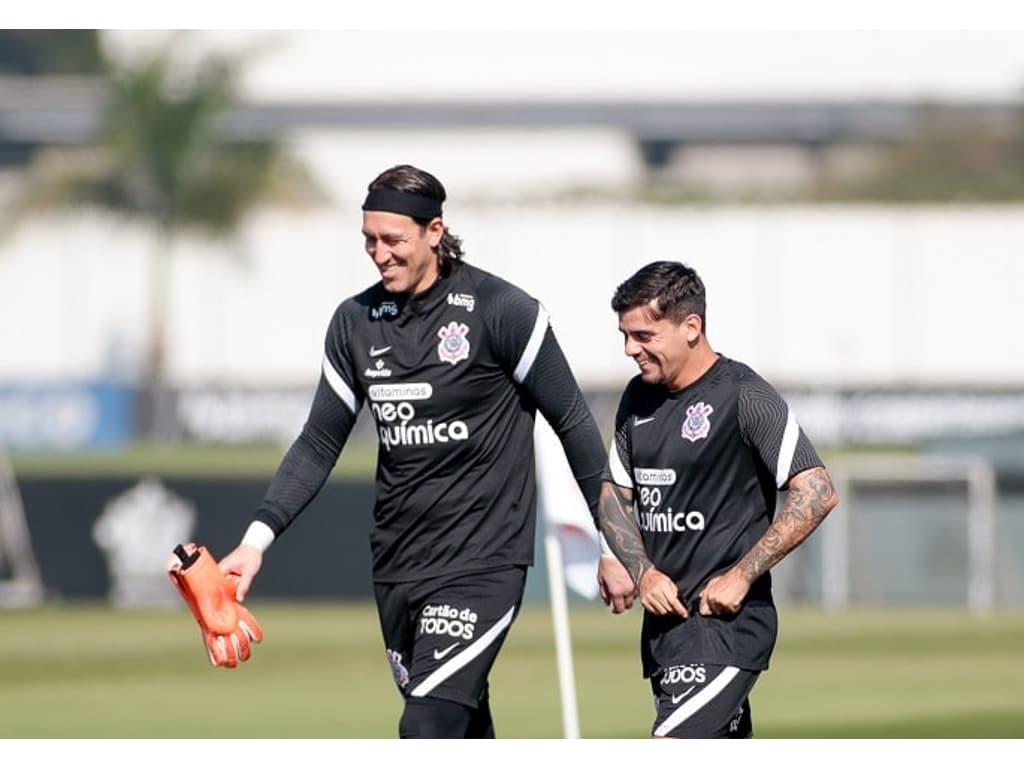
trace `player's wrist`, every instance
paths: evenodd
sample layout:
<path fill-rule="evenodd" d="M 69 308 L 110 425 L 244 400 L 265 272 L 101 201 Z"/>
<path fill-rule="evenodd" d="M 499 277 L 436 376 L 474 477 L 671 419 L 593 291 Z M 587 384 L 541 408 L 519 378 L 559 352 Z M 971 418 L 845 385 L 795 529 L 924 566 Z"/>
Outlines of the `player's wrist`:
<path fill-rule="evenodd" d="M 260 521 L 253 521 L 249 526 L 242 538 L 239 546 L 252 546 L 258 548 L 261 552 L 265 552 L 274 541 L 275 535 L 272 529 L 267 525 Z"/>
<path fill-rule="evenodd" d="M 638 588 L 643 589 L 647 587 L 652 574 L 657 574 L 658 572 L 656 568 L 651 564 L 647 564 L 641 566 L 637 575 L 634 580 Z"/>

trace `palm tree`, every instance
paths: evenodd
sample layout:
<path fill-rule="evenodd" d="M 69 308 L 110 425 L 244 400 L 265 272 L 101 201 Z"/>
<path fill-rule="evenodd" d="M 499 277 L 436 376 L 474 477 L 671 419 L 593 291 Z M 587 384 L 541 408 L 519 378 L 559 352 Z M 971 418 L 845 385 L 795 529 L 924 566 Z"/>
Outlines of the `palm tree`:
<path fill-rule="evenodd" d="M 247 214 L 262 204 L 305 206 L 324 201 L 321 191 L 305 167 L 290 156 L 279 141 L 233 141 L 226 134 L 223 116 L 236 101 L 236 82 L 244 56 L 231 59 L 210 53 L 189 71 L 176 64 L 177 37 L 132 63 L 107 63 L 105 77 L 108 89 L 95 144 L 76 148 L 48 148 L 35 156 L 18 200 L 9 211 L 16 220 L 41 209 L 67 208 L 85 204 L 149 222 L 158 232 L 158 246 L 152 260 L 150 338 L 143 391 L 149 394 L 150 436 L 163 437 L 166 431 L 153 423 L 163 411 L 167 392 L 165 375 L 169 261 L 175 238 L 188 231 L 222 239 L 235 234 Z"/>

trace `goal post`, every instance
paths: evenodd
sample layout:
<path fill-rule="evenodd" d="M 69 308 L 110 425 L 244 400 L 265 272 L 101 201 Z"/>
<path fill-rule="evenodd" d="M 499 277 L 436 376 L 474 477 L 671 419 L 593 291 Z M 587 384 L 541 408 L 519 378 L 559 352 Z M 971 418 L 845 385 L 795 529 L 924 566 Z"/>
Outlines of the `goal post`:
<path fill-rule="evenodd" d="M 966 599 L 969 612 L 979 614 L 991 611 L 995 601 L 996 537 L 995 530 L 997 491 L 995 472 L 990 462 L 981 455 L 916 455 L 912 456 L 875 456 L 847 457 L 831 464 L 830 469 L 840 501 L 821 526 L 822 559 L 821 570 L 822 602 L 827 610 L 840 610 L 850 605 L 851 543 L 851 513 L 856 514 L 858 489 L 871 484 L 895 484 L 963 482 L 966 486 L 966 536 L 967 570 Z"/>

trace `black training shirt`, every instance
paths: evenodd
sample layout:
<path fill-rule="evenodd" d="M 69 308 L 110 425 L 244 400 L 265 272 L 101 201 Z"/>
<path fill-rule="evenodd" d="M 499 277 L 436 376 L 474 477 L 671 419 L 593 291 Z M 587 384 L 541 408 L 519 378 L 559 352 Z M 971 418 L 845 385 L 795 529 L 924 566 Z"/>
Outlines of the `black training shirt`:
<path fill-rule="evenodd" d="M 777 489 L 786 489 L 791 476 L 823 463 L 778 391 L 746 365 L 722 356 L 693 384 L 675 392 L 633 378 L 622 395 L 616 419 L 616 431 L 603 479 L 632 490 L 644 547 L 654 566 L 675 580 L 690 615 L 688 620 L 645 613 L 643 659 L 645 676 L 681 661 L 734 665 L 750 669 L 766 669 L 776 637 L 776 619 L 768 572 L 753 584 L 740 613 L 730 618 L 699 616 L 699 594 L 710 578 L 733 567 L 765 533 L 775 514 Z"/>
<path fill-rule="evenodd" d="M 375 581 L 398 582 L 533 562 L 536 495 L 533 441 L 534 414 L 539 409 L 560 437 L 576 479 L 595 516 L 605 455 L 600 434 L 539 302 L 514 285 L 470 264 L 458 264 L 426 291 L 416 296 L 388 293 L 381 282 L 338 305 L 326 335 L 322 374 L 307 422 L 276 473 L 256 517 L 280 534 L 307 505 L 329 475 L 363 405 L 370 410 L 378 436 L 377 494 L 371 540 Z"/>

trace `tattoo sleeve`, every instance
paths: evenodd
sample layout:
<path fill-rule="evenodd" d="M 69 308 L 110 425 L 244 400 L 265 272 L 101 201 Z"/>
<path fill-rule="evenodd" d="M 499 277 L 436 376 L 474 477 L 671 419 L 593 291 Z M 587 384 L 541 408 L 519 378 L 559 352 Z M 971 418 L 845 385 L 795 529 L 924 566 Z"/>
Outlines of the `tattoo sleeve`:
<path fill-rule="evenodd" d="M 798 474 L 791 479 L 783 507 L 763 536 L 737 565 L 751 583 L 769 570 L 809 536 L 835 506 L 838 501 L 830 476 L 823 467 L 814 467 Z"/>
<path fill-rule="evenodd" d="M 645 550 L 634 511 L 633 491 L 606 481 L 602 483 L 598 515 L 601 531 L 613 552 L 630 574 L 635 584 L 639 584 L 641 576 L 653 566 Z"/>

